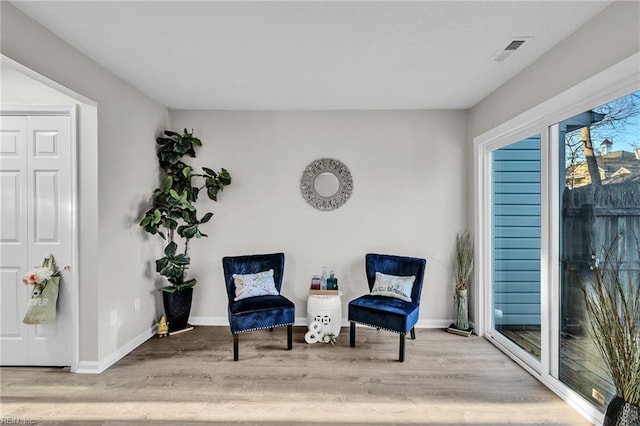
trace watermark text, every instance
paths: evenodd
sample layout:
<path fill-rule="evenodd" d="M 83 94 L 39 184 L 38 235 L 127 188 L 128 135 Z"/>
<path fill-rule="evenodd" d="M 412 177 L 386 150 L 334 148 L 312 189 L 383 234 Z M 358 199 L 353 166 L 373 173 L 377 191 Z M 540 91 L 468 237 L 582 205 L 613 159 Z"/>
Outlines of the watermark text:
<path fill-rule="evenodd" d="M 29 418 L 23 417 L 1 417 L 0 420 L 0 425 L 34 425 L 36 424 L 35 420 Z"/>

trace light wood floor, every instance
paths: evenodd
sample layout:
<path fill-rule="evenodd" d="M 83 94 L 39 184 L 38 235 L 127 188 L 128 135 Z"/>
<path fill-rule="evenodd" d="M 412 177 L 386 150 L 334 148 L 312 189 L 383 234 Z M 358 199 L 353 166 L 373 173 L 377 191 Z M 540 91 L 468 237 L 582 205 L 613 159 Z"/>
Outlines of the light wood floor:
<path fill-rule="evenodd" d="M 579 393 L 593 404 L 605 411 L 606 405 L 593 398 L 591 389 L 595 389 L 605 396 L 605 401 L 610 401 L 615 395 L 615 389 L 600 355 L 593 341 L 587 336 L 572 335 L 567 333 L 562 336 L 560 344 L 560 353 L 559 370 L 560 380 Z M 501 333 L 539 359 L 541 352 L 539 331 L 513 330 L 501 330 Z"/>
<path fill-rule="evenodd" d="M 476 336 L 467 338 L 432 329 L 418 329 L 416 340 L 407 339 L 405 363 L 397 363 L 398 339 L 396 334 L 358 327 L 357 348 L 349 348 L 348 329 L 343 328 L 336 345 L 304 343 L 305 328 L 295 327 L 293 351 L 286 351 L 286 328 L 240 335 L 240 361 L 232 362 L 232 340 L 227 327 L 198 327 L 190 332 L 165 338 L 152 338 L 101 375 L 70 374 L 64 370 L 33 368 L 4 368 L 0 370 L 1 394 L 0 417 L 33 420 L 32 424 L 63 425 L 201 425 L 216 424 L 279 425 L 307 424 L 374 425 L 400 424 L 431 425 L 587 425 L 586 421 L 566 404 L 487 341 Z"/>

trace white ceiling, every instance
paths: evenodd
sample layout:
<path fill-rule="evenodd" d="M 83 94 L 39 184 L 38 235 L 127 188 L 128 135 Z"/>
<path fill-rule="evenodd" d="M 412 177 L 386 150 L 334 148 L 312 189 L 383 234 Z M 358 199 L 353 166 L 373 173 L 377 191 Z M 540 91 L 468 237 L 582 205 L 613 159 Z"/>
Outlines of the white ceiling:
<path fill-rule="evenodd" d="M 226 1 L 11 1 L 15 6 L 101 65 L 165 106 L 175 109 L 466 109 L 473 106 L 572 33 L 607 6 L 611 1 L 425 1 L 421 2 L 327 1 Z M 505 61 L 497 62 L 491 58 L 514 36 L 532 37 Z"/>

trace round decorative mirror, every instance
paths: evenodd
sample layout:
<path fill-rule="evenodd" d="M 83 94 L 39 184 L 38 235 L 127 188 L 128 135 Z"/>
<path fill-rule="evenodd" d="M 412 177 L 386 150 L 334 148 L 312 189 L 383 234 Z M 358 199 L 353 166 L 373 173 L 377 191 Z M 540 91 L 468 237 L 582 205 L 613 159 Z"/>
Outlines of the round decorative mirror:
<path fill-rule="evenodd" d="M 308 203 L 317 209 L 324 211 L 328 211 L 336 209 L 344 204 L 350 197 L 353 187 L 353 182 L 351 174 L 346 166 L 341 162 L 337 160 L 329 158 L 324 158 L 314 161 L 307 166 L 304 171 L 301 180 L 301 191 L 304 198 Z"/>
<path fill-rule="evenodd" d="M 336 194 L 339 189 L 340 185 L 338 179 L 334 174 L 327 172 L 320 173 L 315 179 L 313 186 L 317 194 L 323 197 L 330 197 Z"/>

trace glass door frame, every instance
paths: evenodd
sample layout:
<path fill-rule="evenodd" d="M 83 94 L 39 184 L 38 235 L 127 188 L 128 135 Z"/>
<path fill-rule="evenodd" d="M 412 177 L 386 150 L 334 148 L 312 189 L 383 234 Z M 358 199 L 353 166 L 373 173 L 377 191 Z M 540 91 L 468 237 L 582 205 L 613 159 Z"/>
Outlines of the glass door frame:
<path fill-rule="evenodd" d="M 529 124 L 489 139 L 485 143 L 477 145 L 483 158 L 480 179 L 482 186 L 482 203 L 478 207 L 482 223 L 476 225 L 477 234 L 476 241 L 477 262 L 476 271 L 478 275 L 476 282 L 482 283 L 484 304 L 477 312 L 483 315 L 480 329 L 482 334 L 503 351 L 508 353 L 519 364 L 535 376 L 539 376 L 549 368 L 544 365 L 549 357 L 541 356 L 540 361 L 496 330 L 493 324 L 493 291 L 492 260 L 491 255 L 493 251 L 491 230 L 493 214 L 493 167 L 492 154 L 499 149 L 534 135 L 540 134 L 540 200 L 541 218 L 540 263 L 541 351 L 542 355 L 549 351 L 549 294 L 547 282 L 549 278 L 549 251 L 547 247 L 552 238 L 548 237 L 549 229 L 549 206 L 550 195 L 549 190 L 549 131 L 540 131 L 541 123 L 529 123 Z"/>
<path fill-rule="evenodd" d="M 474 274 L 474 328 L 477 334 L 486 338 L 575 409 L 592 423 L 602 423 L 603 413 L 580 395 L 559 380 L 560 283 L 559 279 L 560 221 L 560 160 L 559 122 L 640 89 L 639 52 L 591 78 L 474 138 L 474 215 L 476 266 Z M 541 135 L 541 271 L 541 357 L 540 362 L 495 330 L 492 326 L 492 281 L 492 151 L 538 133 Z"/>

